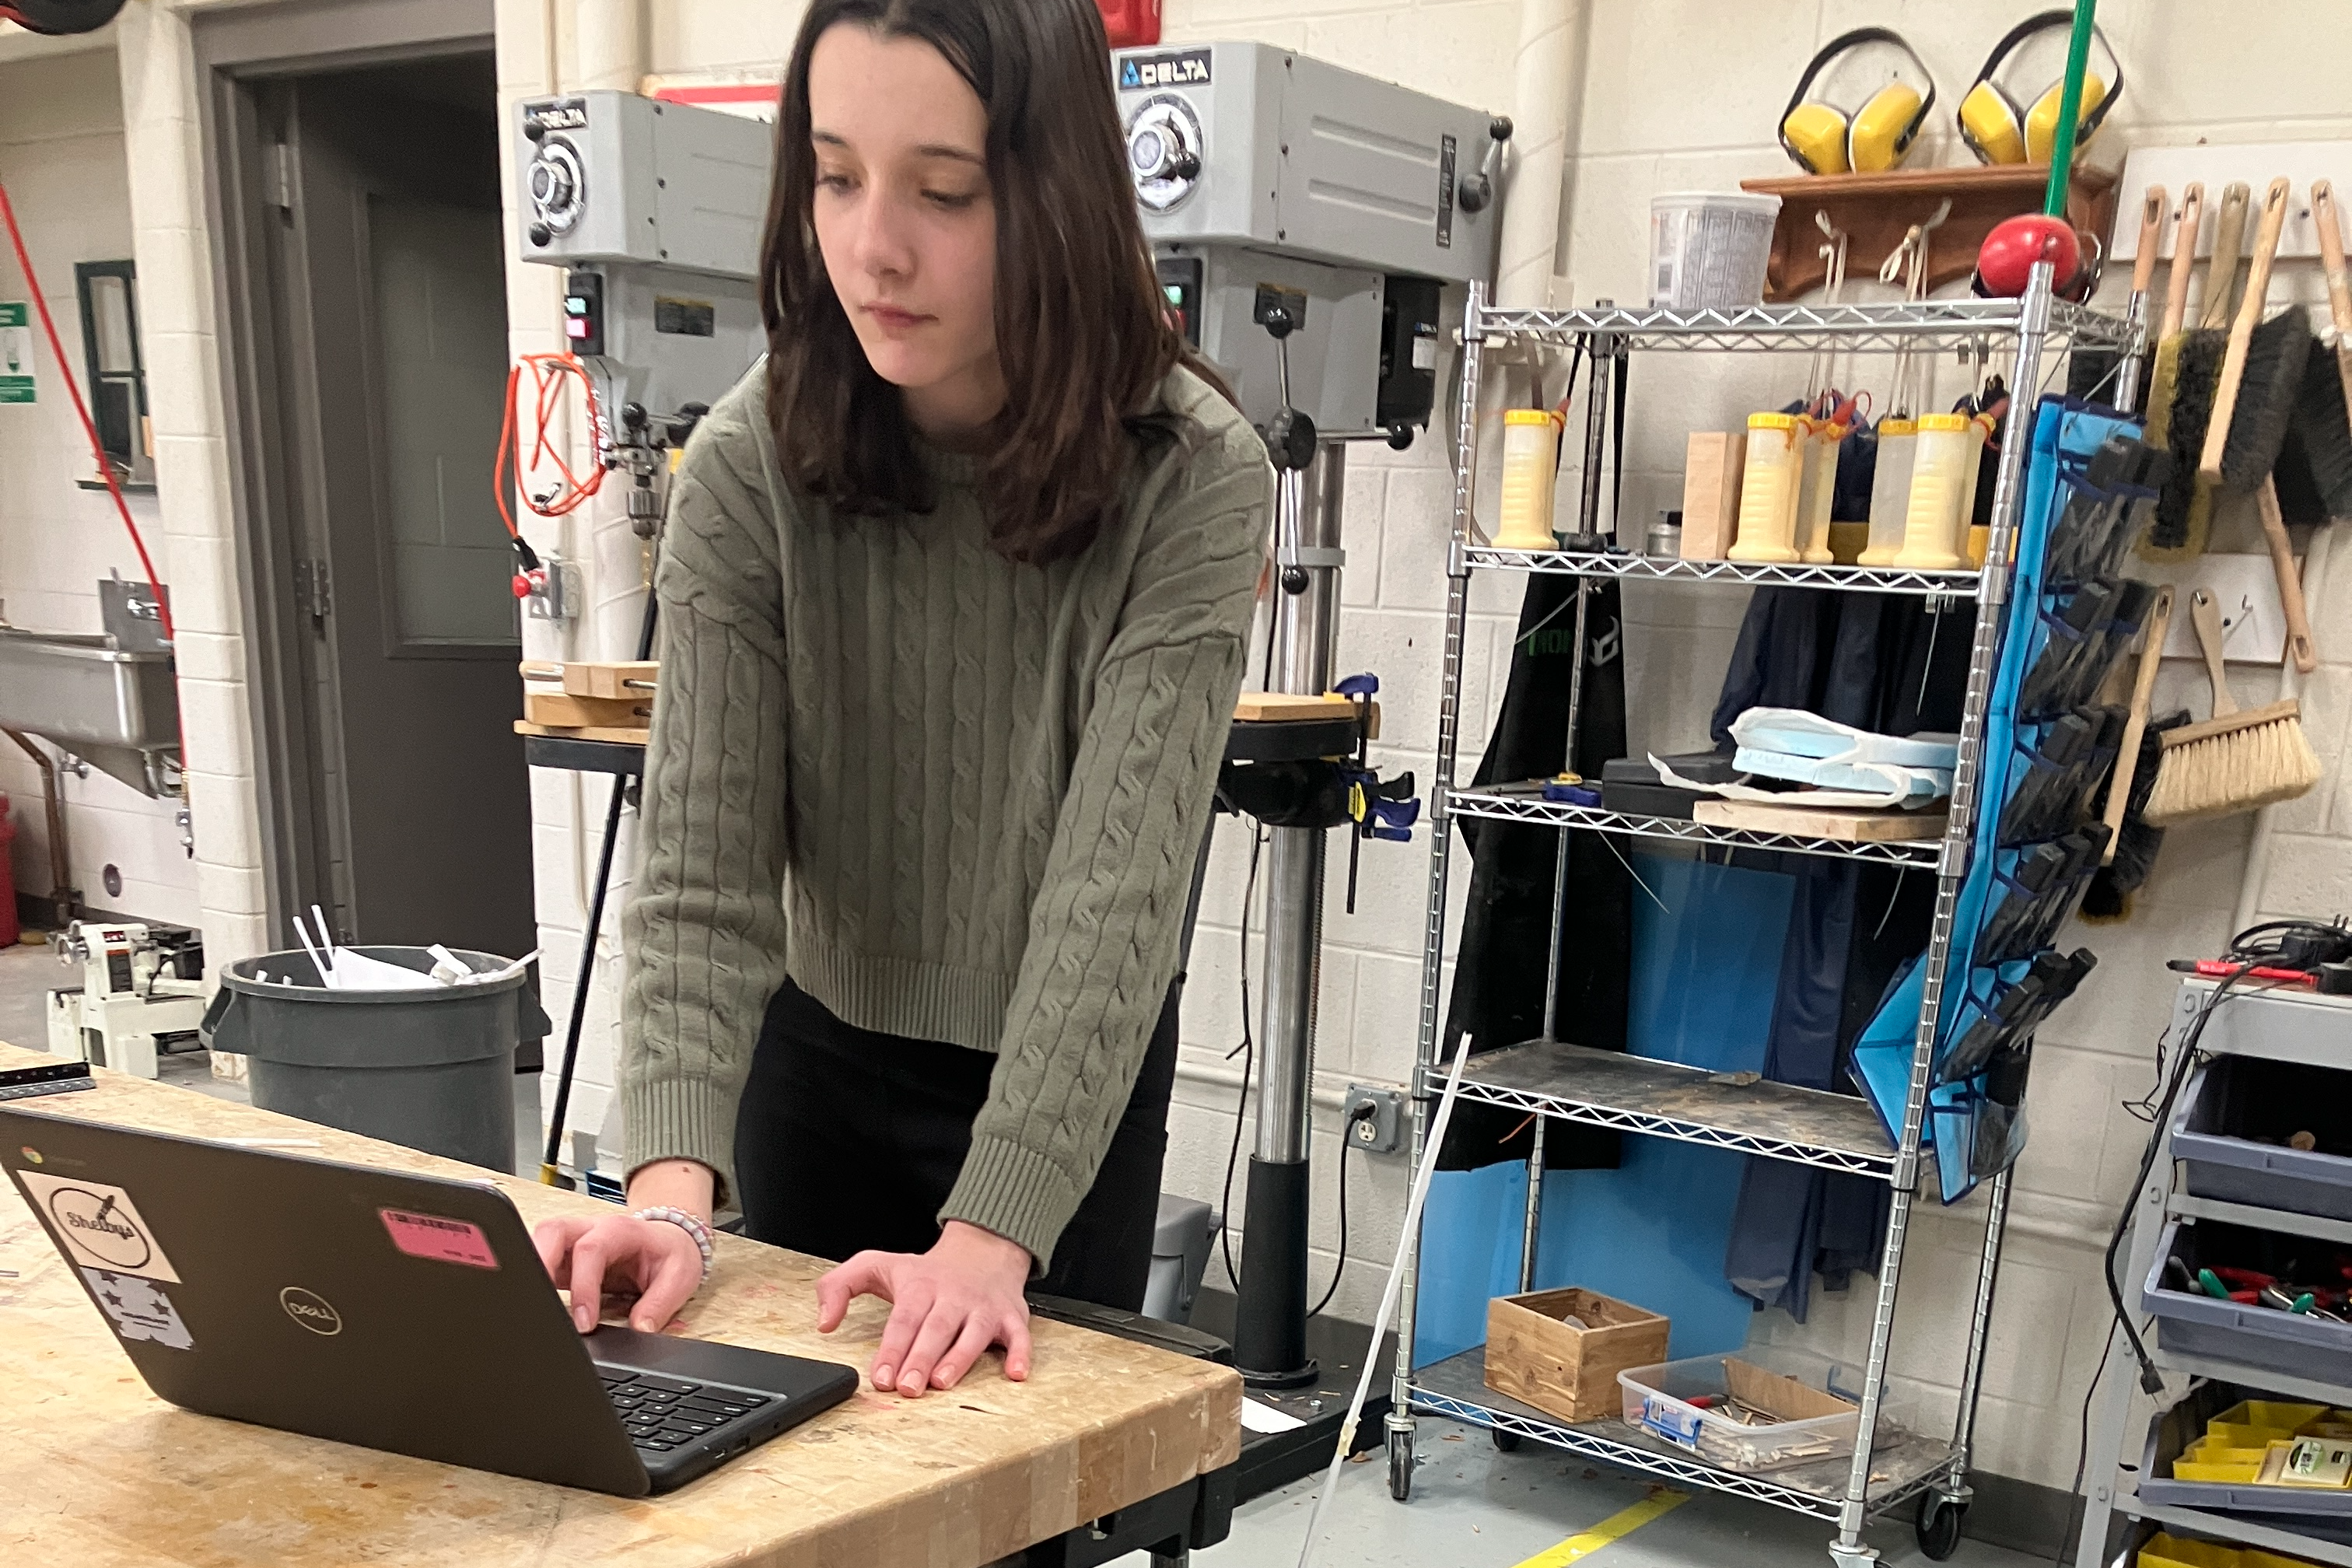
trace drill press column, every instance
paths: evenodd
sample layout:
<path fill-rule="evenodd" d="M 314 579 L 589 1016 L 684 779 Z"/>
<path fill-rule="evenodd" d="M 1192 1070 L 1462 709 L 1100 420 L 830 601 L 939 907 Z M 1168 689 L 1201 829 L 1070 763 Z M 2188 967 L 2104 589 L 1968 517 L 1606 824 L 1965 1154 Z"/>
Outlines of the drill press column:
<path fill-rule="evenodd" d="M 1270 828 L 1256 1133 L 1249 1170 L 1234 1358 L 1248 1383 L 1265 1387 L 1297 1387 L 1315 1381 L 1318 1369 L 1306 1352 L 1311 1089 L 1327 829 Z M 1336 641 L 1345 445 L 1326 442 L 1305 468 L 1282 473 L 1276 525 L 1278 583 L 1272 629 L 1276 691 L 1320 696 L 1331 684 Z"/>

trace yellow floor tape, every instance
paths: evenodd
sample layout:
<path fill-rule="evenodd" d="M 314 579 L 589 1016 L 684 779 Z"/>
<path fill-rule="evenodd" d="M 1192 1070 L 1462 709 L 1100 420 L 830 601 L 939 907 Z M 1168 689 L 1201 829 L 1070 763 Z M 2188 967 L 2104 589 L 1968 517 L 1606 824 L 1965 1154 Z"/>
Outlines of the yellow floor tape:
<path fill-rule="evenodd" d="M 1577 1563 L 1669 1512 L 1689 1500 L 1690 1494 L 1663 1489 L 1654 1495 L 1614 1514 L 1590 1530 L 1576 1534 L 1518 1564 L 1515 1568 L 1562 1568 Z"/>

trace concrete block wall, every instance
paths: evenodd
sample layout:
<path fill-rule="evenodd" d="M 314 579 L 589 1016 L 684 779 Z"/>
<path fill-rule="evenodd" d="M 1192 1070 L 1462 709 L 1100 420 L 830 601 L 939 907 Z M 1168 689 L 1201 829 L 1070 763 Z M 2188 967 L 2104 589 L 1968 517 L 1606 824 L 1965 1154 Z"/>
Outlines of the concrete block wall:
<path fill-rule="evenodd" d="M 6 185 L 78 385 L 87 385 L 75 265 L 133 258 L 133 226 L 121 88 L 112 51 L 95 46 L 70 52 L 0 54 L 0 182 Z M 111 572 L 138 579 L 139 560 L 105 491 L 78 488 L 97 472 L 68 393 L 37 319 L 33 326 L 37 403 L 0 407 L 0 616 L 26 628 L 90 633 L 101 630 L 97 584 Z M 174 802 L 153 800 L 93 769 L 84 777 L 60 776 L 74 883 L 98 907 L 173 922 L 196 924 L 200 917 L 197 869 L 180 844 Z M 38 770 L 13 744 L 0 743 L 0 792 L 10 795 L 20 833 L 12 860 L 18 887 L 33 893 L 50 889 L 50 860 Z M 152 551 L 161 549 L 161 509 L 153 494 L 127 498 Z M 0 247 L 0 299 L 29 303 L 31 296 L 13 255 Z M 142 275 L 138 291 L 142 310 L 153 307 L 157 285 Z M 105 870 L 120 874 L 120 893 L 106 891 Z"/>

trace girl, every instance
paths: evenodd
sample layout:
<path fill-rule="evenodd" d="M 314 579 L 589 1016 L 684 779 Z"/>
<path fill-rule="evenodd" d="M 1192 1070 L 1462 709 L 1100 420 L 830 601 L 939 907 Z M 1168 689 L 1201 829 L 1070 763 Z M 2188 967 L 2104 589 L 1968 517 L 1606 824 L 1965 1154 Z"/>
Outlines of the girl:
<path fill-rule="evenodd" d="M 658 575 L 662 667 L 644 791 L 645 862 L 623 924 L 629 961 L 622 1073 L 631 1214 L 543 1224 L 538 1244 L 585 1332 L 604 1305 L 646 1331 L 664 1325 L 705 1279 L 711 1213 L 731 1194 L 754 1238 L 844 1262 L 819 1282 L 819 1329 L 831 1331 L 862 1293 L 895 1304 L 870 1370 L 874 1384 L 909 1395 L 953 1386 L 992 1345 L 1017 1380 L 1029 1365 L 1025 1287 L 1135 1309 L 1149 1267 L 1173 1065 L 1179 930 L 1243 666 L 1274 487 L 1261 440 L 1194 362 L 1164 308 L 1129 185 L 1101 19 L 1089 0 L 814 0 L 783 79 L 761 266 L 769 355 L 699 426 L 676 479 Z"/>

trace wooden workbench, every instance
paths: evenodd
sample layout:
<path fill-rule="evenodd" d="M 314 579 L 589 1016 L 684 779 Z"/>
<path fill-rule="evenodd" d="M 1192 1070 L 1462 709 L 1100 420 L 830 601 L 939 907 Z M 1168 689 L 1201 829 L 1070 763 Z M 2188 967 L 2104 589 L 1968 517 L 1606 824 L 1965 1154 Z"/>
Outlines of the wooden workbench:
<path fill-rule="evenodd" d="M 0 1281 L 0 1384 L 9 1431 L 0 1448 L 0 1562 L 80 1568 L 338 1568 L 368 1561 L 419 1568 L 621 1562 L 634 1568 L 823 1564 L 854 1568 L 974 1568 L 1229 1465 L 1239 1454 L 1240 1382 L 1231 1370 L 1056 1323 L 1036 1321 L 1032 1377 L 1008 1384 L 992 1354 L 956 1390 L 911 1401 L 863 1390 L 849 1402 L 667 1497 L 631 1501 L 327 1442 L 184 1412 L 152 1395 L 11 1184 L 0 1179 L 0 1267 L 21 1276 Z M 721 1235 L 711 1281 L 677 1325 L 694 1336 L 866 1365 L 887 1314 L 883 1303 L 862 1301 L 835 1336 L 814 1332 L 816 1260 Z M 322 1157 L 475 1178 L 488 1172 L 102 1069 L 98 1089 L 13 1102 L 19 1110 L 206 1136 L 316 1137 Z M 499 1174 L 526 1218 L 611 1210 L 585 1196 Z M 49 1059 L 0 1044 L 0 1068 Z"/>

